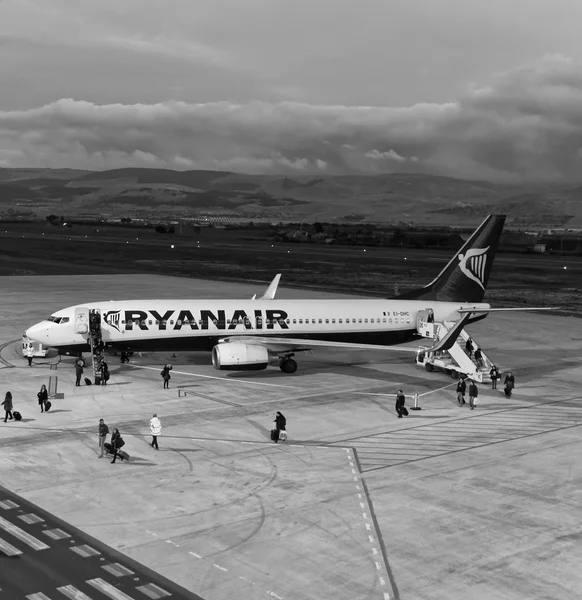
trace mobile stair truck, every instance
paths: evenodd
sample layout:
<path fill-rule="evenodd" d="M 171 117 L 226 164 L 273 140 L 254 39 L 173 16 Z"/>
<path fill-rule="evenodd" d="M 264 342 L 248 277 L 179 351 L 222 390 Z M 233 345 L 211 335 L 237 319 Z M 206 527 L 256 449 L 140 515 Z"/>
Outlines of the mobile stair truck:
<path fill-rule="evenodd" d="M 483 378 L 489 378 L 489 373 L 492 363 L 481 348 L 482 357 L 480 364 L 474 358 L 470 358 L 465 350 L 465 345 L 470 336 L 465 330 L 461 329 L 459 335 L 451 346 L 446 350 L 429 351 L 431 347 L 420 346 L 416 354 L 416 364 L 425 368 L 429 372 L 438 370 L 449 374 L 454 380 L 462 376 L 467 377 L 479 383 L 483 382 Z M 417 318 L 417 331 L 423 338 L 433 340 L 433 346 L 445 337 L 458 323 L 450 321 L 440 322 L 434 322 L 434 312 L 430 309 L 419 311 Z M 471 337 L 474 351 L 480 346 Z"/>

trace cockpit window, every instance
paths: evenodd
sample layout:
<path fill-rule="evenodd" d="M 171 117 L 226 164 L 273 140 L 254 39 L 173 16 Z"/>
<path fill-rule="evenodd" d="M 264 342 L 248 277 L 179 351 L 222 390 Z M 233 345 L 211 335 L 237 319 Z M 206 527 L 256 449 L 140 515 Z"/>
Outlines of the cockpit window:
<path fill-rule="evenodd" d="M 52 315 L 46 320 L 53 323 L 58 324 L 68 323 L 70 319 L 68 318 L 70 317 L 58 317 Z"/>

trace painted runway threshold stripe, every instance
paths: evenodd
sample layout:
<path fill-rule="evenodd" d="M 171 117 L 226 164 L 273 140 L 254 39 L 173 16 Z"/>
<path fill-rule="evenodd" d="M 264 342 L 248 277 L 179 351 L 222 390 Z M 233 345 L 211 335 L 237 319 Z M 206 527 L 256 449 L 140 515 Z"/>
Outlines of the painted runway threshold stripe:
<path fill-rule="evenodd" d="M 0 518 L 0 528 L 10 534 L 29 546 L 33 549 L 39 551 L 51 548 L 47 544 L 30 535 L 23 530 L 1 517 Z"/>
<path fill-rule="evenodd" d="M 81 591 L 71 585 L 68 585 L 57 588 L 57 592 L 58 591 L 70 600 L 92 600 L 91 598 Z"/>
<path fill-rule="evenodd" d="M 100 578 L 95 578 L 97 579 L 88 580 L 87 583 L 105 595 L 113 600 L 135 600 L 126 594 Z"/>
<path fill-rule="evenodd" d="M 27 600 L 52 600 L 42 592 L 38 592 L 40 593 L 36 593 L 25 596 Z"/>
<path fill-rule="evenodd" d="M 8 543 L 4 539 L 0 538 L 0 553 L 10 557 L 22 555 L 23 553 L 22 551 Z"/>

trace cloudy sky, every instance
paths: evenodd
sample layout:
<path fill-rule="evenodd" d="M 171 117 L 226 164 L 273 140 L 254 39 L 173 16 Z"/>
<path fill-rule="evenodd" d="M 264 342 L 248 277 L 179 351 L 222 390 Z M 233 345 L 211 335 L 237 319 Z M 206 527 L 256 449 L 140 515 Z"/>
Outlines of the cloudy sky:
<path fill-rule="evenodd" d="M 253 173 L 342 173 L 412 171 L 505 181 L 582 179 L 582 4 L 581 0 L 284 0 L 0 0 L 0 166 L 37 166 L 99 169 L 133 166 L 222 169 Z"/>

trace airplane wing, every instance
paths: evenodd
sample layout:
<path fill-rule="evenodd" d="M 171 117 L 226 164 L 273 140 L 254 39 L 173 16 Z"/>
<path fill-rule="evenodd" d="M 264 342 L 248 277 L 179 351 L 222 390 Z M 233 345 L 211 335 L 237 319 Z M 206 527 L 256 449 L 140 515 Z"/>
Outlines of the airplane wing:
<path fill-rule="evenodd" d="M 273 300 L 275 296 L 281 276 L 281 274 L 277 274 L 272 281 L 263 295 L 258 300 L 268 299 Z M 253 300 L 257 299 L 255 294 L 251 299 Z"/>
<path fill-rule="evenodd" d="M 260 345 L 275 353 L 288 351 L 299 352 L 307 352 L 316 347 L 324 347 L 344 349 L 381 350 L 409 352 L 414 353 L 418 350 L 416 348 L 353 343 L 345 342 L 338 342 L 322 340 L 302 339 L 282 337 L 274 338 L 267 336 L 253 336 L 237 335 L 219 339 L 219 343 L 237 342 L 252 345 Z"/>

